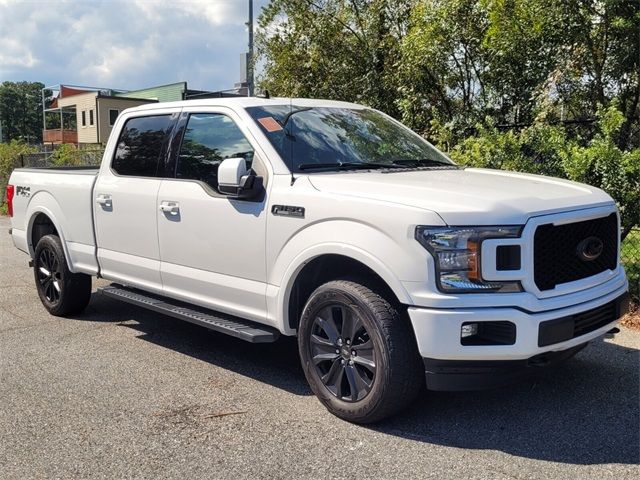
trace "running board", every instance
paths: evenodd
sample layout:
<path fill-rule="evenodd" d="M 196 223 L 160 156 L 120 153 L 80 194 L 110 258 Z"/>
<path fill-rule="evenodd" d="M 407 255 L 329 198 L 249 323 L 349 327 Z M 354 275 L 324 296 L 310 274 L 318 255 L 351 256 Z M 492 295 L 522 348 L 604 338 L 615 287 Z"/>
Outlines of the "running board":
<path fill-rule="evenodd" d="M 150 310 L 199 325 L 252 343 L 268 343 L 276 341 L 280 333 L 275 329 L 233 316 L 212 311 L 168 298 L 115 284 L 104 287 L 98 288 L 98 292 L 108 297 L 113 298 Z"/>

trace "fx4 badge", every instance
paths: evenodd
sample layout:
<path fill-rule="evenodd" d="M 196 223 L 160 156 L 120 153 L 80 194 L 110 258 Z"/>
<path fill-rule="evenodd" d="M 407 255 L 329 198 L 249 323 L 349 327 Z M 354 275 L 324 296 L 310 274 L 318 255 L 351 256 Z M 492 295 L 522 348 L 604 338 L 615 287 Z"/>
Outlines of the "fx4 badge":
<path fill-rule="evenodd" d="M 26 186 L 16 186 L 16 195 L 19 196 L 30 197 L 31 193 L 30 192 L 30 187 Z"/>

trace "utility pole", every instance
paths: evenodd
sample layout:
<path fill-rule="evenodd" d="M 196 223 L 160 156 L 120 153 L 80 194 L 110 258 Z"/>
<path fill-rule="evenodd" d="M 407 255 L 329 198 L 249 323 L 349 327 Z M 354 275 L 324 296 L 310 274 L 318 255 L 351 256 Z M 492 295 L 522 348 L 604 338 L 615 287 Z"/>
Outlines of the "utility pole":
<path fill-rule="evenodd" d="M 253 97 L 254 93 L 254 51 L 253 18 L 253 0 L 248 0 L 248 20 L 247 24 L 248 28 L 248 46 L 247 67 L 248 95 Z"/>

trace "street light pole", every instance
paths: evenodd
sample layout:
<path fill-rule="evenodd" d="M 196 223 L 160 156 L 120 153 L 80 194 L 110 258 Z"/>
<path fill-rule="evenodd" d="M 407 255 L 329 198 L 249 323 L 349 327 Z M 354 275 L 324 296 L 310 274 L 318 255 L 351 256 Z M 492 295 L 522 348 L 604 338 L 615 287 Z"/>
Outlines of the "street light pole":
<path fill-rule="evenodd" d="M 248 0 L 248 20 L 247 24 L 248 28 L 248 46 L 247 69 L 248 93 L 250 97 L 254 95 L 254 38 L 253 31 L 253 0 Z"/>

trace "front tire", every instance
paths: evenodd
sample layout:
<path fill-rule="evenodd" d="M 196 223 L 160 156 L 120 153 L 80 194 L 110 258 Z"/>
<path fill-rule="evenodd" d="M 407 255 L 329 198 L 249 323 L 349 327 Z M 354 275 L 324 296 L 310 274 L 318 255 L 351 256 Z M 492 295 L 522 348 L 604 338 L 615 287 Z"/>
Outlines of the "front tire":
<path fill-rule="evenodd" d="M 384 298 L 362 284 L 345 280 L 335 280 L 322 285 L 312 293 L 305 307 L 301 318 L 298 338 L 300 355 L 305 375 L 314 393 L 330 412 L 345 420 L 356 423 L 372 423 L 393 415 L 408 406 L 416 398 L 424 383 L 424 372 L 411 327 L 401 313 Z"/>
<path fill-rule="evenodd" d="M 85 309 L 89 302 L 91 295 L 91 276 L 80 273 L 72 273 L 68 268 L 60 239 L 57 235 L 46 235 L 39 240 L 35 249 L 34 264 L 34 275 L 37 291 L 42 303 L 49 313 L 55 316 L 69 316 L 79 313 Z"/>

